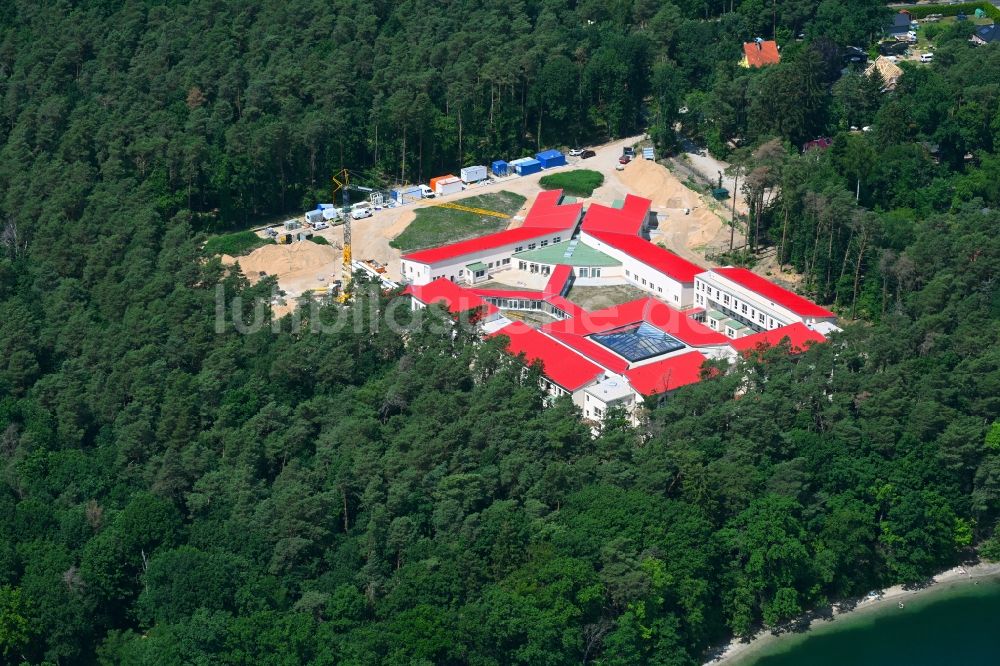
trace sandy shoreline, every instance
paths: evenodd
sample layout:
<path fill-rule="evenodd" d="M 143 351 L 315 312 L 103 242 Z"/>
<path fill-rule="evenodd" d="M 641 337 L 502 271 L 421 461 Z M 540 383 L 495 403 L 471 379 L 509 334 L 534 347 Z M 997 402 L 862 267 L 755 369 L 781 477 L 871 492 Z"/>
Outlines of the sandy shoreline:
<path fill-rule="evenodd" d="M 789 632 L 775 633 L 771 630 L 761 630 L 748 640 L 736 638 L 705 662 L 705 666 L 731 666 L 771 645 L 791 636 L 802 636 L 820 627 L 827 627 L 844 618 L 851 619 L 878 609 L 883 609 L 946 589 L 950 589 L 962 583 L 972 584 L 979 579 L 1000 577 L 1000 563 L 981 563 L 970 566 L 958 566 L 935 575 L 930 584 L 916 589 L 905 589 L 901 584 L 880 591 L 880 597 L 854 599 L 833 604 L 826 609 L 819 609 L 800 622 L 809 628 Z"/>

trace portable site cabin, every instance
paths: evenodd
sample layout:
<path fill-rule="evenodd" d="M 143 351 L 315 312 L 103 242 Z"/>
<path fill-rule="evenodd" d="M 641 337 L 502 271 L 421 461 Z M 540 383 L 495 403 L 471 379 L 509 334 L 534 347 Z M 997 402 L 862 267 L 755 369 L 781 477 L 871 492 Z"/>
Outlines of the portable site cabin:
<path fill-rule="evenodd" d="M 546 169 L 566 165 L 566 158 L 561 152 L 553 149 L 548 150 L 537 153 L 535 157 L 541 165 L 541 167 Z"/>
<path fill-rule="evenodd" d="M 462 168 L 460 174 L 461 180 L 465 183 L 475 183 L 487 179 L 487 170 L 485 166 L 479 165 Z"/>
<path fill-rule="evenodd" d="M 323 210 L 319 209 L 316 209 L 305 212 L 305 218 L 306 222 L 311 225 L 315 224 L 323 220 Z"/>
<path fill-rule="evenodd" d="M 301 228 L 301 222 L 296 219 L 292 219 L 284 222 L 283 226 L 285 231 L 293 231 Z"/>
<path fill-rule="evenodd" d="M 525 176 L 540 172 L 542 168 L 541 164 L 537 159 L 526 157 L 510 162 L 509 164 L 519 176 Z"/>
<path fill-rule="evenodd" d="M 492 162 L 491 169 L 494 174 L 499 177 L 504 177 L 508 175 L 509 171 L 507 162 L 503 160 L 497 160 Z"/>
<path fill-rule="evenodd" d="M 447 177 L 439 177 L 432 180 L 434 189 L 437 195 L 440 196 L 461 192 L 463 188 L 462 180 L 452 175 Z"/>
<path fill-rule="evenodd" d="M 452 174 L 448 174 L 436 177 L 430 179 L 429 184 L 430 189 L 437 193 L 438 193 L 438 183 L 444 180 L 448 180 L 457 178 Z"/>
<path fill-rule="evenodd" d="M 391 191 L 390 195 L 398 204 L 402 205 L 418 201 L 423 197 L 419 186 L 415 185 L 411 186 L 401 187 Z"/>
<path fill-rule="evenodd" d="M 322 216 L 324 220 L 329 221 L 339 220 L 341 217 L 341 210 L 335 207 L 331 206 L 322 210 Z"/>

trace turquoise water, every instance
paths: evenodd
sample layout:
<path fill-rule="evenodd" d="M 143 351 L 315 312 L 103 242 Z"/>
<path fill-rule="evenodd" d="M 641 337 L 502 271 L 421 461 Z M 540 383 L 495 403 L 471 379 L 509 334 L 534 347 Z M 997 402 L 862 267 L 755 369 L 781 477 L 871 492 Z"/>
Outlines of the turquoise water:
<path fill-rule="evenodd" d="M 742 663 L 754 666 L 869 666 L 1000 666 L 1000 580 L 994 578 L 974 584 L 966 582 L 954 588 L 931 592 L 910 600 L 904 599 L 903 610 L 890 601 L 886 607 L 843 620 L 805 635 L 783 639 Z"/>

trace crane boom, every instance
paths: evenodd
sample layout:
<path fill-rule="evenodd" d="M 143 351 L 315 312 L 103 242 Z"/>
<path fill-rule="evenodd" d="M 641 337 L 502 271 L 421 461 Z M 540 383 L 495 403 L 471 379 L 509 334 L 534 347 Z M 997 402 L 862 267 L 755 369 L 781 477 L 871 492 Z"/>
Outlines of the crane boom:
<path fill-rule="evenodd" d="M 345 300 L 352 273 L 351 267 L 352 259 L 352 241 L 351 216 L 349 206 L 350 173 L 346 168 L 337 172 L 332 176 L 333 190 L 333 199 L 335 203 L 338 190 L 342 192 L 344 227 L 341 287 L 343 300 Z"/>

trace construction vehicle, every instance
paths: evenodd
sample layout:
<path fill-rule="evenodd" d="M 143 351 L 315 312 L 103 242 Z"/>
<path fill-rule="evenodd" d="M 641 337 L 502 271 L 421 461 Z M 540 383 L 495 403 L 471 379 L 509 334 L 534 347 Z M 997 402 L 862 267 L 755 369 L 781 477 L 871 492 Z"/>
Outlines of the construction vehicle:
<path fill-rule="evenodd" d="M 332 176 L 332 186 L 333 201 L 336 201 L 336 196 L 339 191 L 342 195 L 344 227 L 344 235 L 342 263 L 342 287 L 337 301 L 345 303 L 349 297 L 349 287 L 352 275 L 352 235 L 351 222 L 352 218 L 349 200 L 349 190 L 372 192 L 374 188 L 352 185 L 350 181 L 350 173 L 346 168 L 342 168 Z"/>

